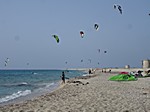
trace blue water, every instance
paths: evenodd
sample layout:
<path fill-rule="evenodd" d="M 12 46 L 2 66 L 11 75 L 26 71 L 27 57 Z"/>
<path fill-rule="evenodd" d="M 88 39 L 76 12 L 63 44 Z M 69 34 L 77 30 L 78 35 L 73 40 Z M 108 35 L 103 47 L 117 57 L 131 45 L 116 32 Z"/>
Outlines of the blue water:
<path fill-rule="evenodd" d="M 33 93 L 39 93 L 48 90 L 52 89 L 56 89 L 57 86 L 58 88 L 59 83 L 58 83 L 61 79 L 60 77 L 62 73 L 62 70 L 0 70 L 0 104 L 6 102 L 16 99 L 20 97 L 23 97 L 29 95 Z M 69 71 L 65 71 L 65 73 L 66 77 L 71 78 L 78 76 L 84 75 L 82 71 L 70 70 Z"/>

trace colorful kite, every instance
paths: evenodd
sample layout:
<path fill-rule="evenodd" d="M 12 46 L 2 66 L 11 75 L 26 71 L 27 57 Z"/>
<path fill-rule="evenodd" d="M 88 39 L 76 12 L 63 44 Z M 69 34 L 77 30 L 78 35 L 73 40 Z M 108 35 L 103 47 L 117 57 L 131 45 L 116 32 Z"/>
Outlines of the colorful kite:
<path fill-rule="evenodd" d="M 59 39 L 57 35 L 52 35 L 52 37 L 54 37 L 57 43 L 59 43 Z"/>
<path fill-rule="evenodd" d="M 81 38 L 85 37 L 84 36 L 84 32 L 82 31 L 80 31 Z"/>

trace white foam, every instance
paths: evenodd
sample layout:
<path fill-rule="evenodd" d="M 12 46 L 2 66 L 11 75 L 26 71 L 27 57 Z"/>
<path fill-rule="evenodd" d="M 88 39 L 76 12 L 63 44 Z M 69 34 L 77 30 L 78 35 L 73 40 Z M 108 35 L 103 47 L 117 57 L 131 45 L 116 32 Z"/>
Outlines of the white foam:
<path fill-rule="evenodd" d="M 29 84 L 27 82 L 24 82 L 16 84 L 16 86 L 25 86 Z"/>
<path fill-rule="evenodd" d="M 23 86 L 30 85 L 26 82 L 20 82 L 22 83 L 18 83 L 6 84 L 0 85 L 5 87 L 18 86 Z"/>
<path fill-rule="evenodd" d="M 36 72 L 32 73 L 35 75 L 39 73 L 34 73 Z"/>
<path fill-rule="evenodd" d="M 53 86 L 55 83 L 50 83 L 46 85 L 46 88 Z"/>
<path fill-rule="evenodd" d="M 13 93 L 12 95 L 7 96 L 3 98 L 0 98 L 0 103 L 6 102 L 17 98 L 23 96 L 25 96 L 31 93 L 31 90 L 26 90 L 24 91 L 18 91 L 17 93 Z"/>
<path fill-rule="evenodd" d="M 84 74 L 81 76 L 88 76 L 90 74 Z"/>

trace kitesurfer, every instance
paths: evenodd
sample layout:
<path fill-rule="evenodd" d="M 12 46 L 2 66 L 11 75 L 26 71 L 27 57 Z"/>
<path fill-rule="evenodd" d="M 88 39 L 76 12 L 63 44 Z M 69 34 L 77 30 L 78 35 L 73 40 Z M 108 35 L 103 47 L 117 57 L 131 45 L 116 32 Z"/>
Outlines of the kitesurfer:
<path fill-rule="evenodd" d="M 65 74 L 63 70 L 62 74 L 61 79 L 62 77 L 62 83 L 65 83 Z"/>

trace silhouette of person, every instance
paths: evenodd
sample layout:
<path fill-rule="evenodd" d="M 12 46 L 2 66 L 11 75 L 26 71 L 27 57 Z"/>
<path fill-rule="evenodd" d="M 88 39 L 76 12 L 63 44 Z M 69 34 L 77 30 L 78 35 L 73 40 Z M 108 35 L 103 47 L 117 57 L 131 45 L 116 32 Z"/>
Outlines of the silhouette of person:
<path fill-rule="evenodd" d="M 62 83 L 65 83 L 65 74 L 63 70 L 62 74 L 61 79 L 62 77 Z"/>

